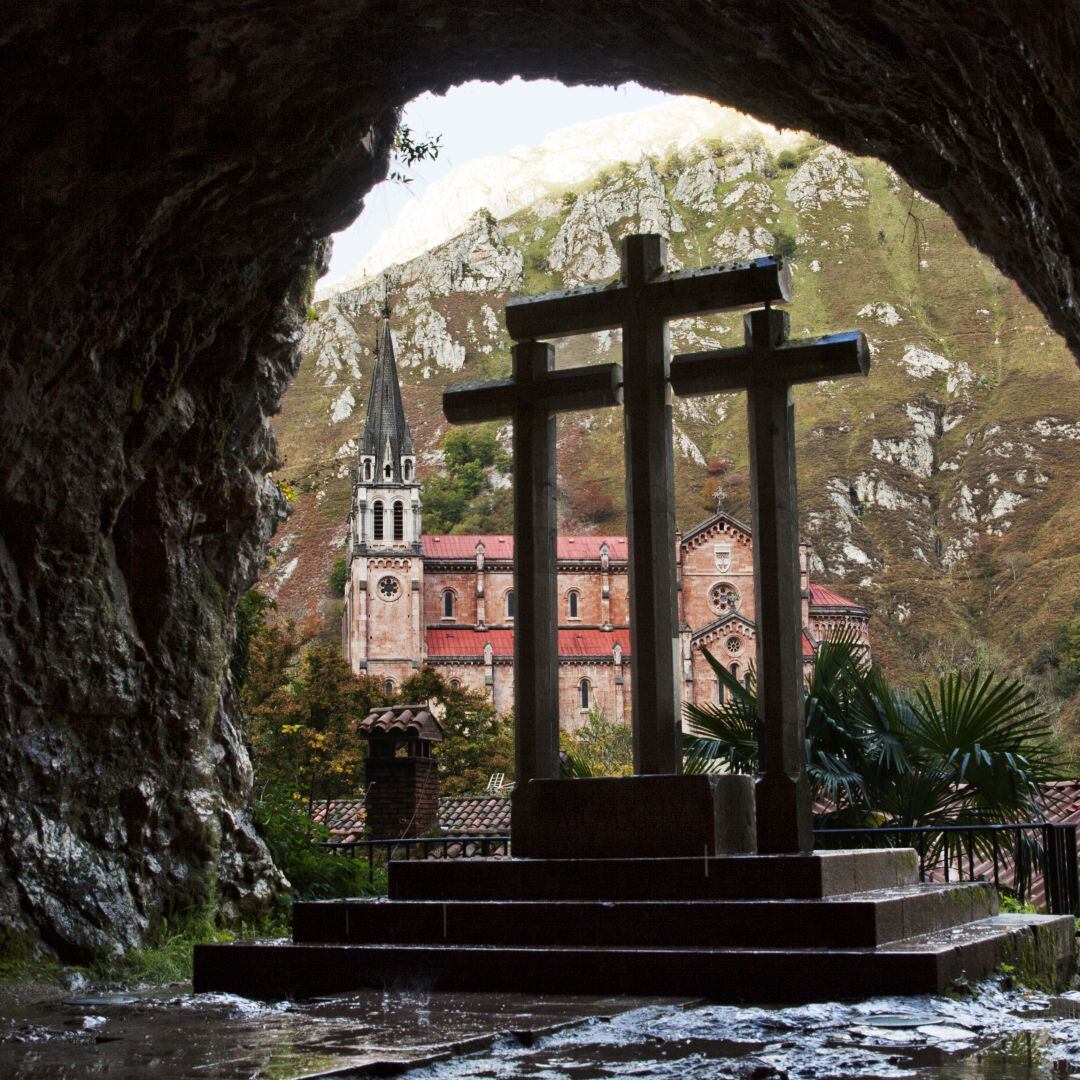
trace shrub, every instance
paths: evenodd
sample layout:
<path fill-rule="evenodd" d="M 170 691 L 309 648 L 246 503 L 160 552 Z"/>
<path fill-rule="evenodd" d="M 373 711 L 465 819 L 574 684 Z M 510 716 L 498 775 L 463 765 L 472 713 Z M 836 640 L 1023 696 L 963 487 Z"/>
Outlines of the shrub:
<path fill-rule="evenodd" d="M 341 597 L 344 592 L 348 576 L 346 561 L 344 557 L 338 557 L 334 562 L 327 580 L 328 590 L 333 597 Z"/>
<path fill-rule="evenodd" d="M 329 830 L 310 819 L 307 802 L 282 784 L 266 785 L 254 806 L 256 825 L 276 864 L 290 882 L 293 900 L 320 900 L 385 893 L 385 875 L 377 869 L 372 877 L 365 861 L 330 852 L 320 845 L 332 839 Z"/>
<path fill-rule="evenodd" d="M 773 253 L 775 257 L 787 260 L 793 259 L 797 251 L 797 242 L 795 237 L 791 233 L 781 230 L 777 230 L 774 235 Z"/>

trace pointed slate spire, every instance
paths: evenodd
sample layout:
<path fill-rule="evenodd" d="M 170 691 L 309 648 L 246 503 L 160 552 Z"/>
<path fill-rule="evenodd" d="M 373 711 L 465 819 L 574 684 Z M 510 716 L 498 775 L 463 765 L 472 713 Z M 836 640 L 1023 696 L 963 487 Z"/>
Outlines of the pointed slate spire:
<path fill-rule="evenodd" d="M 415 453 L 412 437 L 404 412 L 390 327 L 389 308 L 385 307 L 376 348 L 377 358 L 372 378 L 364 432 L 359 452 L 361 456 L 371 456 L 375 458 L 374 482 L 378 484 L 412 482 L 414 478 L 404 479 L 401 474 L 401 458 Z M 391 475 L 387 476 L 384 469 L 388 463 L 391 467 Z"/>

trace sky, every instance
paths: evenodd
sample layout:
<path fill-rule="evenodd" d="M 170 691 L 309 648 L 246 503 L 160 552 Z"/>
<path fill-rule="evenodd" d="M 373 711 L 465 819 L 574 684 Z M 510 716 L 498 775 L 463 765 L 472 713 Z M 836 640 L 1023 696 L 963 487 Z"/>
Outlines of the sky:
<path fill-rule="evenodd" d="M 568 87 L 550 80 L 528 81 L 515 78 L 503 84 L 472 82 L 453 88 L 444 97 L 426 93 L 409 104 L 402 120 L 419 140 L 429 135 L 441 135 L 441 148 L 437 159 L 412 166 L 410 184 L 383 182 L 367 195 L 363 212 L 351 226 L 336 235 L 330 269 L 321 282 L 324 286 L 347 277 L 396 218 L 407 201 L 420 197 L 428 185 L 461 164 L 477 157 L 504 154 L 515 147 L 538 145 L 550 132 L 578 123 L 642 109 L 670 100 L 672 96 L 631 83 L 618 87 Z"/>

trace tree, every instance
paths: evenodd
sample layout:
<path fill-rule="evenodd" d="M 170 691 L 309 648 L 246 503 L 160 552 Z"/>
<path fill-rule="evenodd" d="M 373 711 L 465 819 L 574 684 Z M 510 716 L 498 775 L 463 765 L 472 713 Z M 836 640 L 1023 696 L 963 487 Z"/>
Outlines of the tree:
<path fill-rule="evenodd" d="M 310 803 L 318 799 L 353 794 L 360 784 L 366 746 L 356 727 L 373 707 L 387 702 L 380 680 L 354 675 L 334 644 L 305 641 L 293 623 L 264 626 L 252 640 L 249 676 L 242 695 L 249 720 L 253 759 L 258 783 L 288 787 Z"/>
<path fill-rule="evenodd" d="M 934 687 L 923 684 L 913 695 L 889 687 L 878 665 L 865 663 L 862 647 L 849 637 L 820 645 L 804 694 L 808 772 L 815 798 L 828 807 L 817 823 L 835 826 L 977 824 L 1039 820 L 1044 816 L 1043 787 L 1064 775 L 1064 762 L 1044 713 L 1021 683 L 979 672 L 947 674 Z M 759 722 L 755 686 L 743 687 L 706 649 L 702 651 L 725 691 L 724 705 L 686 705 L 688 770 L 753 773 L 757 768 Z"/>
<path fill-rule="evenodd" d="M 482 794 L 492 773 L 501 773 L 512 779 L 514 758 L 512 723 L 509 717 L 499 715 L 490 700 L 483 693 L 450 686 L 440 673 L 429 667 L 425 667 L 401 686 L 400 699 L 404 702 L 429 702 L 441 708 L 440 724 L 444 732 L 444 741 L 436 746 L 434 753 L 439 772 L 441 795 Z"/>
<path fill-rule="evenodd" d="M 595 708 L 590 710 L 582 727 L 572 731 L 561 731 L 560 744 L 565 760 L 564 774 L 571 776 L 627 776 L 633 773 L 632 729 L 628 723 L 609 720 L 601 710 Z"/>
<path fill-rule="evenodd" d="M 486 533 L 508 531 L 512 526 L 511 494 L 505 487 L 496 488 L 492 481 L 492 474 L 506 474 L 510 468 L 509 456 L 499 443 L 494 425 L 454 429 L 444 438 L 442 450 L 447 473 L 426 479 L 423 490 L 426 529 L 432 533 Z"/>

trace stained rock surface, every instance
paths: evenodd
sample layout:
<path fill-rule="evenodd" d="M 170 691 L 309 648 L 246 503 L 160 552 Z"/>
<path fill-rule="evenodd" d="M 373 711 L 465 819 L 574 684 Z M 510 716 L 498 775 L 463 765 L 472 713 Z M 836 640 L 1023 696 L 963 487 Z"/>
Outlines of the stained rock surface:
<path fill-rule="evenodd" d="M 558 0 L 548 5 L 334 2 L 218 6 L 180 0 L 123 11 L 75 0 L 41 0 L 8 11 L 0 41 L 5 80 L 0 119 L 0 588 L 0 912 L 5 934 L 39 935 L 69 958 L 138 939 L 157 916 L 214 898 L 256 909 L 279 884 L 247 817 L 250 771 L 227 671 L 233 604 L 256 575 L 261 551 L 283 508 L 265 476 L 275 457 L 266 422 L 294 368 L 301 321 L 326 236 L 355 217 L 363 194 L 382 173 L 398 107 L 423 90 L 516 73 L 579 82 L 640 82 L 710 97 L 884 160 L 953 215 L 963 232 L 1021 284 L 1076 349 L 1080 344 L 1075 221 L 1078 208 L 1077 10 L 1064 4 L 1030 15 L 1010 1 L 918 3 L 908 0 L 775 0 L 767 4 Z"/>

